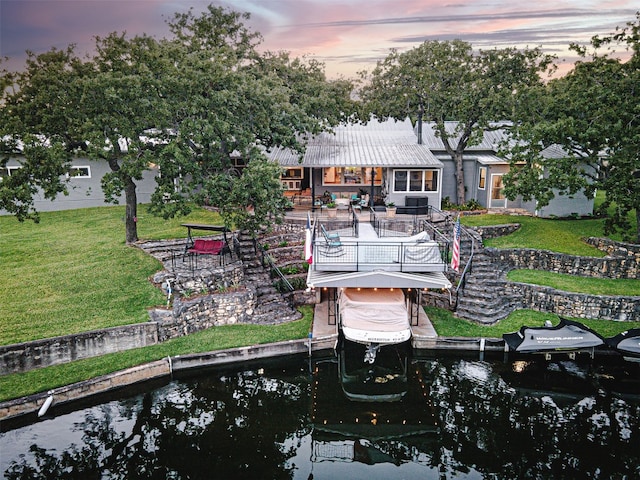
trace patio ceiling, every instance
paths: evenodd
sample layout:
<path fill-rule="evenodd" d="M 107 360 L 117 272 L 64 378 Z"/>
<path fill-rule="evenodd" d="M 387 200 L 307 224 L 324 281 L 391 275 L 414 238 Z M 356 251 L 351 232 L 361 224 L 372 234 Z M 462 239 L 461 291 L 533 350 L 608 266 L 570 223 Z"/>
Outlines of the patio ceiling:
<path fill-rule="evenodd" d="M 317 288 L 329 287 L 332 288 L 338 287 L 385 288 L 430 288 L 434 289 L 451 288 L 451 283 L 441 272 L 419 273 L 394 272 L 382 271 L 354 272 L 330 272 L 310 270 L 308 277 L 307 283 L 310 287 Z"/>

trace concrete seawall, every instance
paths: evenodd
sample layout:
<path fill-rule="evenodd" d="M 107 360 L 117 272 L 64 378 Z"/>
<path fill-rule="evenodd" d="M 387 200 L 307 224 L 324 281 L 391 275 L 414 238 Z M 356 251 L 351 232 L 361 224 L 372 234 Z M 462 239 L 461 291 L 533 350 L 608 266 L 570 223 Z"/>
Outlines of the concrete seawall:
<path fill-rule="evenodd" d="M 169 379 L 174 373 L 277 357 L 304 354 L 326 350 L 333 350 L 337 337 L 329 335 L 311 339 L 311 349 L 309 345 L 309 339 L 303 339 L 222 350 L 203 353 L 177 356 L 167 358 L 58 388 L 53 390 L 15 399 L 0 403 L 0 421 L 27 415 L 32 415 L 35 422 L 38 411 L 49 395 L 53 395 L 53 406 L 66 404 L 93 396 L 104 394 L 138 383 L 165 378 Z M 437 337 L 425 339 L 414 344 L 414 348 L 430 350 L 499 351 L 504 351 L 504 342 L 500 339 L 450 338 Z"/>

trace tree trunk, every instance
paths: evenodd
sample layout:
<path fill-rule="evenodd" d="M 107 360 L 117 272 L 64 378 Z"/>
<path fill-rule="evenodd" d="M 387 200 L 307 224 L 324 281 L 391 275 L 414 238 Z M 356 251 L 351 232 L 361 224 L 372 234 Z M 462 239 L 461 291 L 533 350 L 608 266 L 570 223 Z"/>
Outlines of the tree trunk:
<path fill-rule="evenodd" d="M 456 152 L 454 156 L 455 167 L 456 189 L 456 202 L 458 205 L 462 205 L 466 202 L 465 195 L 464 175 L 463 166 L 463 154 L 460 152 Z"/>
<path fill-rule="evenodd" d="M 125 219 L 126 241 L 127 245 L 138 241 L 137 230 L 137 202 L 136 185 L 131 177 L 125 179 L 125 190 L 124 188 L 125 196 L 126 210 Z"/>

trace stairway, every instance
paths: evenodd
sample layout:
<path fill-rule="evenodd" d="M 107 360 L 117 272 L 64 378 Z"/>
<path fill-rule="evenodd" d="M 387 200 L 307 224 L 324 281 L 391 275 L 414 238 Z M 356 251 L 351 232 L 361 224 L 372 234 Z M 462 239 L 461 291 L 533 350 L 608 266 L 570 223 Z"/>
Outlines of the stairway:
<path fill-rule="evenodd" d="M 300 319 L 302 315 L 295 309 L 291 305 L 287 299 L 285 294 L 281 294 L 273 285 L 273 281 L 270 277 L 268 270 L 263 267 L 259 256 L 255 252 L 253 239 L 248 233 L 243 231 L 238 234 L 237 252 L 244 265 L 245 281 L 247 287 L 256 290 L 256 306 L 251 317 L 251 324 L 277 324 Z"/>
<path fill-rule="evenodd" d="M 508 283 L 505 279 L 506 269 L 494 261 L 491 256 L 484 249 L 480 249 L 474 254 L 471 272 L 468 272 L 464 288 L 458 292 L 458 301 L 455 316 L 482 324 L 491 325 L 506 317 L 516 308 L 517 300 L 506 294 L 504 286 Z"/>

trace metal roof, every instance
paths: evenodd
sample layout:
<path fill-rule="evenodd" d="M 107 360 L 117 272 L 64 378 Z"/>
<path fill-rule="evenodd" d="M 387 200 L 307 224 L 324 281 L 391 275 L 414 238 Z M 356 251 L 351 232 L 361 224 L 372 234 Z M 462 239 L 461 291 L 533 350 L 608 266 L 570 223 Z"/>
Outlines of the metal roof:
<path fill-rule="evenodd" d="M 498 129 L 496 130 L 485 130 L 483 133 L 483 140 L 477 145 L 470 145 L 465 148 L 465 152 L 476 151 L 489 151 L 496 152 L 501 142 L 508 139 L 505 129 Z M 423 122 L 422 134 L 423 138 L 423 144 L 432 150 L 439 151 L 444 151 L 445 147 L 441 139 L 437 137 L 434 128 L 435 122 Z M 460 135 L 453 136 L 456 128 L 459 122 L 451 121 L 445 122 L 445 130 L 448 135 L 452 135 L 451 144 L 455 146 L 458 142 Z"/>
<path fill-rule="evenodd" d="M 329 167 L 333 166 L 392 167 L 429 167 L 442 168 L 443 164 L 437 159 L 426 145 L 419 145 L 410 121 L 397 122 L 392 120 L 384 121 L 371 120 L 366 124 L 348 124 L 335 127 L 332 132 L 324 132 L 310 139 L 301 161 L 299 155 L 288 149 L 274 149 L 267 153 L 268 157 L 283 166 Z"/>

